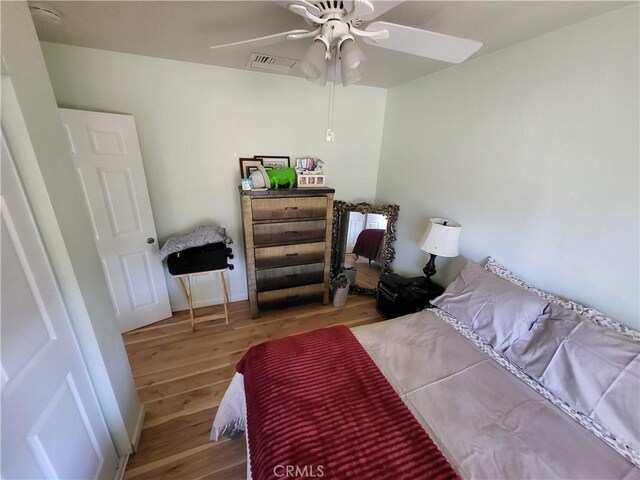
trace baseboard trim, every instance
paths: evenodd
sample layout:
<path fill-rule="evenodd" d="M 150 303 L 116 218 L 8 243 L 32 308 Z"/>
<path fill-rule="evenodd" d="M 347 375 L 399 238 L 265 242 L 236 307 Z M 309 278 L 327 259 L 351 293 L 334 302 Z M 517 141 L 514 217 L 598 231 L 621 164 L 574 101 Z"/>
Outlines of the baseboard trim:
<path fill-rule="evenodd" d="M 124 475 L 126 468 L 130 455 L 131 454 L 127 454 L 119 458 L 118 466 L 115 472 L 114 479 L 115 480 L 122 480 L 124 479 Z"/>
<path fill-rule="evenodd" d="M 224 302 L 222 298 L 216 298 L 214 299 L 206 299 L 198 301 L 193 301 L 193 307 L 198 308 L 216 305 L 220 305 Z M 170 305 L 173 312 L 188 310 L 188 304 L 184 301 Z M 247 300 L 248 298 L 247 294 L 231 295 L 230 298 L 230 302 L 233 302 Z"/>
<path fill-rule="evenodd" d="M 146 413 L 146 410 L 143 404 L 141 402 L 140 409 L 134 430 L 132 435 L 131 442 L 132 447 L 134 452 L 137 451 L 141 435 L 143 425 Z"/>

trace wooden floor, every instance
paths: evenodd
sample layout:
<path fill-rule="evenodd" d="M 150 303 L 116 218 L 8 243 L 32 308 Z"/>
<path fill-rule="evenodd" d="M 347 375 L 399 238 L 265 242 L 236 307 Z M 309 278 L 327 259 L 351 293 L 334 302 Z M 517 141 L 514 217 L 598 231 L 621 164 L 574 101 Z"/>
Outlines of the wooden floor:
<path fill-rule="evenodd" d="M 234 366 L 250 346 L 272 339 L 337 324 L 352 326 L 362 325 L 382 320 L 375 310 L 374 298 L 350 296 L 344 309 L 338 310 L 329 305 L 312 304 L 284 309 L 263 314 L 257 320 L 251 320 L 248 301 L 230 303 L 230 325 L 226 326 L 219 320 L 199 323 L 194 334 L 190 330 L 188 312 L 179 312 L 167 320 L 127 333 L 123 337 L 133 372 L 139 396 L 147 411 L 138 450 L 129 460 L 124 478 L 137 480 L 166 478 L 185 480 L 197 479 L 234 480 L 246 478 L 245 437 L 209 442 L 209 433 L 219 403 L 234 373 Z M 215 315 L 222 311 L 221 305 L 196 310 L 199 315 Z"/>
<path fill-rule="evenodd" d="M 372 261 L 370 266 L 369 264 L 369 260 L 364 257 L 359 257 L 356 262 L 353 254 L 347 254 L 345 257 L 345 267 L 355 267 L 357 271 L 356 278 L 356 284 L 363 288 L 377 289 L 378 281 L 382 271 L 381 267 Z"/>

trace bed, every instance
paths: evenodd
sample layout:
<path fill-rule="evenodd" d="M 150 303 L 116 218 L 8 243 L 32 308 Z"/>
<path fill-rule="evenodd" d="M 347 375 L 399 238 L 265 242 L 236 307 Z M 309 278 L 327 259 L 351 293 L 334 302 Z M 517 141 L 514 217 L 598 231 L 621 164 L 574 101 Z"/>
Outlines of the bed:
<path fill-rule="evenodd" d="M 499 331 L 495 338 L 485 332 L 478 314 L 471 326 L 451 315 L 447 310 L 468 309 L 473 301 L 455 288 L 472 283 L 468 277 L 447 288 L 441 302 L 442 309 L 432 309 L 396 319 L 351 329 L 352 333 L 461 478 L 605 478 L 640 479 L 638 448 L 640 418 L 636 411 L 640 401 L 640 339 L 640 334 L 608 319 L 597 312 L 557 298 L 526 285 L 494 261 L 487 266 L 519 288 L 525 286 L 541 299 L 546 313 L 507 347 Z M 536 370 L 547 349 L 536 347 L 534 356 L 527 352 L 526 336 L 539 340 L 550 332 L 561 335 L 563 340 L 554 347 L 559 353 L 551 354 L 554 363 L 570 355 L 569 345 L 585 344 L 592 331 L 614 346 L 616 356 L 628 355 L 621 362 L 620 373 L 596 400 L 591 385 L 585 389 L 565 391 L 549 373 L 553 369 L 547 365 L 542 374 Z M 212 428 L 213 440 L 231 432 L 251 429 L 247 422 L 244 378 L 237 372 L 223 399 Z M 623 384 L 623 409 L 611 398 L 611 392 Z M 573 365 L 569 379 L 561 379 L 566 385 L 582 377 L 578 367 Z M 550 304 L 556 311 L 567 310 L 567 322 L 558 321 L 550 312 Z M 589 391 L 585 401 L 594 401 L 598 406 L 590 409 L 583 407 L 582 390 Z M 248 444 L 247 478 L 251 478 L 251 446 Z M 500 292 L 512 299 L 514 293 L 507 289 Z M 613 404 L 615 416 L 603 408 Z M 496 307 L 491 314 L 498 316 L 500 307 Z M 497 305 L 500 294 L 492 296 Z"/>
<path fill-rule="evenodd" d="M 363 256 L 369 260 L 369 265 L 372 259 L 373 260 L 379 263 L 380 256 L 383 249 L 384 239 L 386 231 L 385 229 L 365 229 L 360 232 L 357 238 L 352 252 L 355 256 L 356 262 L 359 256 Z"/>

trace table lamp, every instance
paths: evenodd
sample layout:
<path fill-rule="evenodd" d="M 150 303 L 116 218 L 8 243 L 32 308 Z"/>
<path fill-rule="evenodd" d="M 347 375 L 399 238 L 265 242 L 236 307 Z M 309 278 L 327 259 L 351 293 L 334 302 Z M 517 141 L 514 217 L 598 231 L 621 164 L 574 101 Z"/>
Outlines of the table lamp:
<path fill-rule="evenodd" d="M 461 225 L 454 221 L 441 218 L 431 218 L 429 226 L 417 245 L 424 251 L 430 254 L 430 258 L 423 270 L 426 277 L 424 283 L 426 286 L 433 285 L 430 277 L 436 273 L 435 260 L 437 256 L 450 257 L 455 257 L 459 255 L 458 247 Z"/>

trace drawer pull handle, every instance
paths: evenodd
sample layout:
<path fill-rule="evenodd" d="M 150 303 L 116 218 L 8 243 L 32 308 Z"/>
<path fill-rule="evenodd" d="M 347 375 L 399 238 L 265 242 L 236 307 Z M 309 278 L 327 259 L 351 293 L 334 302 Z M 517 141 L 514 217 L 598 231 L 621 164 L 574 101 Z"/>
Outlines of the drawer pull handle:
<path fill-rule="evenodd" d="M 300 295 L 293 295 L 285 297 L 290 300 L 296 299 L 300 297 Z"/>
<path fill-rule="evenodd" d="M 300 274 L 290 274 L 286 275 L 286 277 L 291 278 L 296 277 Z"/>
<path fill-rule="evenodd" d="M 296 206 L 289 206 L 285 207 L 285 210 L 296 210 L 299 208 Z"/>
<path fill-rule="evenodd" d="M 297 234 L 300 232 L 296 231 L 285 231 L 285 234 Z"/>
<path fill-rule="evenodd" d="M 287 253 L 286 256 L 289 257 L 293 257 L 298 256 L 298 253 Z"/>

